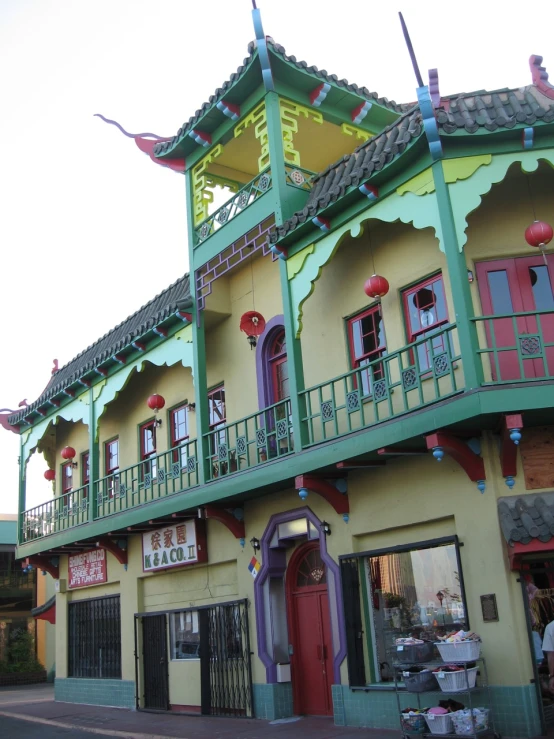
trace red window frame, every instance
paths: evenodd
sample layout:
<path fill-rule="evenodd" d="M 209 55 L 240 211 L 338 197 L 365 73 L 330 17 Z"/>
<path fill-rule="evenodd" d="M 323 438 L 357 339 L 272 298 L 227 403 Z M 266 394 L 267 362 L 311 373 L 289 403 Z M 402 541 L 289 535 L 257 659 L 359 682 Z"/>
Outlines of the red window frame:
<path fill-rule="evenodd" d="M 273 403 L 277 403 L 288 398 L 290 393 L 283 394 L 281 391 L 284 384 L 280 375 L 283 365 L 287 365 L 287 360 L 286 339 L 284 329 L 274 337 L 269 354 L 269 361 L 271 377 Z M 288 373 L 285 380 L 288 387 Z"/>
<path fill-rule="evenodd" d="M 61 472 L 62 494 L 65 495 L 71 492 L 73 488 L 73 463 L 70 461 L 62 464 L 61 467 Z"/>
<path fill-rule="evenodd" d="M 170 428 L 171 448 L 181 446 L 181 449 L 174 449 L 173 454 L 173 462 L 178 462 L 180 457 L 181 466 L 185 468 L 187 461 L 187 448 L 184 444 L 189 438 L 189 415 L 188 404 L 184 404 L 175 408 L 170 411 Z M 176 419 L 179 413 L 184 413 L 184 420 L 182 424 Z M 179 426 L 184 425 L 184 434 L 179 434 Z"/>
<path fill-rule="evenodd" d="M 208 405 L 209 427 L 210 432 L 214 431 L 226 425 L 226 416 L 225 393 L 224 384 L 220 384 L 208 392 Z M 210 434 L 210 453 L 214 456 L 217 452 L 217 445 L 225 442 L 226 439 L 225 430 L 219 434 Z M 218 408 L 222 408 L 222 414 L 216 416 Z M 219 394 L 222 396 L 216 401 L 215 396 Z"/>
<path fill-rule="evenodd" d="M 140 425 L 139 429 L 140 441 L 140 458 L 143 463 L 142 468 L 142 474 L 151 474 L 153 478 L 156 477 L 157 471 L 156 458 L 157 452 L 156 429 L 156 420 L 153 419 Z"/>
<path fill-rule="evenodd" d="M 105 443 L 105 468 L 106 476 L 116 473 L 119 469 L 119 438 L 117 437 L 106 442 Z M 117 465 L 111 465 L 110 462 L 114 456 L 117 458 Z M 111 449 L 115 444 L 117 451 L 115 455 L 111 454 Z"/>
<path fill-rule="evenodd" d="M 90 455 L 88 451 L 81 454 L 81 485 L 84 486 L 90 484 Z M 84 495 L 86 495 L 86 491 L 84 491 Z"/>
<path fill-rule="evenodd" d="M 347 319 L 347 328 L 350 359 L 352 368 L 357 369 L 376 360 L 385 355 L 387 351 L 383 317 L 379 303 Z M 363 396 L 370 396 L 372 392 L 372 381 L 382 379 L 384 375 L 384 365 L 381 363 L 372 365 L 372 373 L 368 370 L 360 374 Z M 357 353 L 355 346 L 355 340 L 356 324 L 360 324 L 360 341 L 363 345 L 363 338 L 373 333 L 375 337 L 375 348 L 370 351 Z M 361 321 L 369 316 L 379 316 L 381 326 L 376 326 L 374 318 L 372 321 L 374 329 L 366 334 L 361 333 Z M 354 376 L 354 387 L 358 387 L 357 372 Z M 379 343 L 379 334 L 383 335 L 384 343 Z"/>
<path fill-rule="evenodd" d="M 431 336 L 436 333 L 438 329 L 450 323 L 442 273 L 438 273 L 402 291 L 403 307 L 408 343 L 412 343 L 427 336 Z M 442 334 L 430 342 L 422 343 L 417 349 L 420 370 L 430 370 L 432 365 L 428 346 L 432 347 L 433 356 L 446 350 L 445 334 Z M 434 296 L 440 294 L 445 313 L 440 319 L 438 316 L 437 306 L 438 298 L 418 308 L 413 300 L 410 306 L 410 299 L 423 289 L 427 289 Z M 420 328 L 416 329 L 412 328 L 411 313 L 414 309 L 420 311 L 421 315 L 419 316 Z M 421 325 L 421 319 L 426 312 L 432 320 L 426 325 Z M 412 360 L 415 364 L 415 350 L 412 356 Z M 435 316 L 431 312 L 435 307 Z"/>

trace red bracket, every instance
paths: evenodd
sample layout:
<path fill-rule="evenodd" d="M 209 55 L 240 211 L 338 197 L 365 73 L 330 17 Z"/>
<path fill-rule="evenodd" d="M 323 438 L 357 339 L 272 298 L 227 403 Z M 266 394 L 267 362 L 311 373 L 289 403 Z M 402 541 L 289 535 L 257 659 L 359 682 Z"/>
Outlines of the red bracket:
<path fill-rule="evenodd" d="M 349 514 L 349 500 L 347 495 L 342 493 L 333 485 L 324 479 L 305 474 L 306 475 L 300 475 L 295 478 L 295 486 L 297 490 L 306 489 L 318 494 L 330 503 L 330 504 L 338 514 Z"/>
<path fill-rule="evenodd" d="M 450 434 L 443 432 L 439 432 L 425 436 L 428 450 L 433 450 L 439 447 L 451 456 L 462 468 L 466 473 L 469 479 L 475 482 L 484 481 L 486 477 L 483 459 L 477 454 L 471 450 L 469 446 L 458 438 Z"/>
<path fill-rule="evenodd" d="M 245 539 L 245 528 L 244 521 L 239 520 L 233 515 L 226 510 L 209 505 L 203 507 L 203 512 L 206 519 L 213 519 L 218 521 L 227 527 L 230 532 L 238 539 Z"/>
<path fill-rule="evenodd" d="M 128 563 L 128 558 L 127 549 L 121 549 L 116 542 L 110 539 L 102 538 L 95 542 L 98 548 L 103 548 L 110 553 L 117 559 L 120 564 L 127 565 Z"/>
<path fill-rule="evenodd" d="M 59 566 L 54 565 L 51 560 L 47 557 L 43 555 L 33 555 L 28 558 L 28 562 L 33 565 L 38 569 L 45 571 L 58 581 L 59 578 Z"/>
<path fill-rule="evenodd" d="M 513 477 L 517 475 L 517 447 L 521 435 L 517 434 L 514 439 L 510 436 L 515 431 L 520 431 L 523 427 L 523 420 L 521 414 L 512 414 L 510 415 L 505 415 L 502 430 L 502 437 L 500 455 L 501 469 L 503 477 Z"/>

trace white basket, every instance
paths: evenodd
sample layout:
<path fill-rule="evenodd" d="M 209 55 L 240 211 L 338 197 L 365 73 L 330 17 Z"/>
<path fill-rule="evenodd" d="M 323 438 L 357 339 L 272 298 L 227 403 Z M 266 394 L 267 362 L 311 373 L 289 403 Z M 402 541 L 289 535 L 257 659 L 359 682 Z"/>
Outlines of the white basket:
<path fill-rule="evenodd" d="M 429 713 L 425 715 L 427 724 L 431 733 L 436 734 L 447 734 L 455 732 L 451 716 L 451 714 L 446 714 L 438 715 Z"/>
<path fill-rule="evenodd" d="M 435 643 L 438 649 L 442 659 L 446 662 L 468 662 L 479 658 L 481 650 L 481 641 L 466 641 L 460 642 L 447 643 L 441 642 Z"/>
<path fill-rule="evenodd" d="M 489 709 L 485 708 L 475 708 L 473 711 L 473 722 L 471 716 L 471 711 L 468 709 L 458 711 L 451 714 L 455 732 L 458 735 L 470 735 L 485 731 L 489 728 Z"/>
<path fill-rule="evenodd" d="M 442 692 L 449 693 L 462 692 L 470 688 L 475 688 L 478 669 L 479 668 L 475 667 L 455 672 L 433 672 L 437 679 Z M 467 683 L 466 680 L 466 671 L 467 673 Z"/>

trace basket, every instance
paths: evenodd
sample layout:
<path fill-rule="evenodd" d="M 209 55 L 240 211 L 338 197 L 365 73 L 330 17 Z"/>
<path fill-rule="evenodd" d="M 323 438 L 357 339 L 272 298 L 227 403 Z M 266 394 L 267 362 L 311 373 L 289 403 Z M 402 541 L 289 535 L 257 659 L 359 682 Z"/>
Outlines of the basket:
<path fill-rule="evenodd" d="M 474 727 L 472 720 L 470 709 L 466 709 L 455 712 L 451 714 L 454 730 L 457 735 L 470 735 L 487 730 L 489 726 L 489 709 L 483 708 L 473 708 Z"/>
<path fill-rule="evenodd" d="M 401 713 L 401 725 L 404 732 L 408 734 L 422 734 L 427 732 L 427 726 L 424 714 L 417 714 Z"/>
<path fill-rule="evenodd" d="M 415 673 L 403 672 L 402 674 L 406 691 L 416 693 L 437 690 L 438 685 L 435 674 L 430 671 L 424 671 Z"/>
<path fill-rule="evenodd" d="M 469 688 L 475 688 L 478 668 L 476 667 L 466 669 L 455 672 L 445 672 L 437 671 L 433 673 L 437 679 L 441 691 L 446 693 L 463 692 Z M 466 680 L 466 672 L 467 674 L 467 683 Z"/>
<path fill-rule="evenodd" d="M 447 734 L 455 732 L 452 720 L 452 714 L 434 715 L 436 714 L 426 714 L 426 722 L 431 733 L 436 734 Z"/>
<path fill-rule="evenodd" d="M 421 644 L 399 645 L 396 646 L 396 658 L 399 662 L 412 664 L 417 663 L 423 663 L 433 661 L 435 652 L 433 643 L 429 642 L 425 642 Z"/>
<path fill-rule="evenodd" d="M 442 659 L 446 662 L 468 662 L 479 658 L 481 649 L 481 641 L 473 641 L 446 643 L 443 642 L 435 643 L 438 649 Z"/>

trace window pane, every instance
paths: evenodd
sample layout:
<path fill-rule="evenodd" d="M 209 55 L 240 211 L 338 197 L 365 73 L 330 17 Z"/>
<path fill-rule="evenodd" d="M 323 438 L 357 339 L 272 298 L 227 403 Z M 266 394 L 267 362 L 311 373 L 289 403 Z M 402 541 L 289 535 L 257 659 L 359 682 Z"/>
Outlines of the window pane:
<path fill-rule="evenodd" d="M 198 613 L 195 609 L 194 611 L 186 611 L 170 614 L 171 624 L 171 660 L 195 659 L 199 658 L 199 646 L 200 640 L 198 618 Z"/>
<path fill-rule="evenodd" d="M 106 453 L 107 467 L 108 471 L 113 471 L 119 467 L 119 452 L 118 439 L 108 443 L 106 449 Z"/>
<path fill-rule="evenodd" d="M 396 639 L 410 636 L 427 641 L 437 641 L 437 636 L 467 627 L 466 609 L 462 597 L 455 544 L 448 544 L 442 546 L 381 555 L 367 558 L 366 565 L 371 594 L 370 598 L 374 624 L 376 660 L 378 664 L 391 666 L 395 660 Z M 393 680 L 394 676 L 390 667 L 378 675 L 378 680 Z"/>
<path fill-rule="evenodd" d="M 173 443 L 175 444 L 188 437 L 188 424 L 187 409 L 184 407 L 172 411 L 172 417 L 173 427 L 172 425 Z"/>
<path fill-rule="evenodd" d="M 411 339 L 418 332 L 442 322 L 448 320 L 448 313 L 443 286 L 442 277 L 439 277 L 434 280 L 423 287 L 416 287 L 409 291 L 407 295 L 408 317 Z"/>
<path fill-rule="evenodd" d="M 215 425 L 225 421 L 225 392 L 223 388 L 212 391 L 208 396 L 209 412 L 209 420 L 210 426 L 215 426 Z"/>
<path fill-rule="evenodd" d="M 535 310 L 546 310 L 554 308 L 554 298 L 547 265 L 545 265 L 529 268 L 529 272 L 535 305 Z"/>
<path fill-rule="evenodd" d="M 153 424 L 143 427 L 143 455 L 145 456 L 154 452 L 155 451 L 154 432 L 154 425 Z"/>
<path fill-rule="evenodd" d="M 491 271 L 487 273 L 490 293 L 493 310 L 493 314 L 511 314 L 514 312 L 511 298 L 510 289 L 507 273 L 504 269 L 497 271 Z"/>

